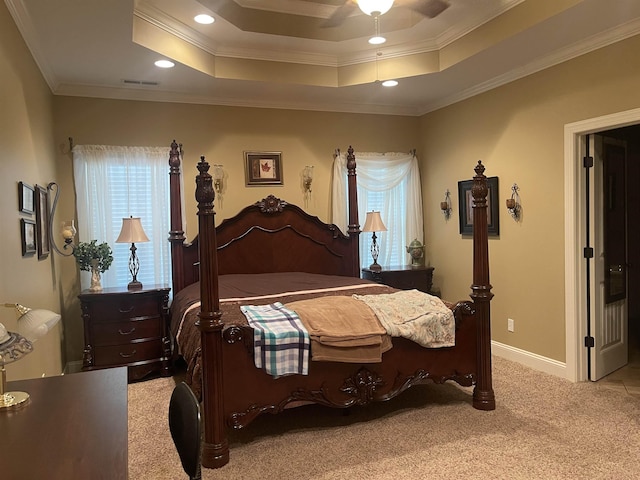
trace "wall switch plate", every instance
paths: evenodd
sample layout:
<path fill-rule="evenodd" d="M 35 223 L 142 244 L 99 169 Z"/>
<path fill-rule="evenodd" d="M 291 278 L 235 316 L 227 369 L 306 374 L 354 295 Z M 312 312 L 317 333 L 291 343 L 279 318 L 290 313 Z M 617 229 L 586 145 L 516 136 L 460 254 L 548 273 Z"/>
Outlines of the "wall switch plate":
<path fill-rule="evenodd" d="M 508 318 L 508 323 L 507 327 L 509 332 L 514 332 L 514 320 L 510 318 Z"/>

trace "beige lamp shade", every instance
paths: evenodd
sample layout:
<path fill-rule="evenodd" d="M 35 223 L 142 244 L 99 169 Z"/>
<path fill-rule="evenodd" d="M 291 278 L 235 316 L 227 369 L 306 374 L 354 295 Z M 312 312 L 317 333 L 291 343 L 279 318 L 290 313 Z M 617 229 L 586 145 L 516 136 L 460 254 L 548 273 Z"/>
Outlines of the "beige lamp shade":
<path fill-rule="evenodd" d="M 375 232 L 388 231 L 382 220 L 380 216 L 380 212 L 374 211 L 370 211 L 372 212 L 367 212 L 366 217 L 365 223 L 362 232 Z"/>
<path fill-rule="evenodd" d="M 150 241 L 144 231 L 139 217 L 131 217 L 129 218 L 122 218 L 122 224 L 121 231 L 115 243 L 138 243 L 147 242 Z"/>

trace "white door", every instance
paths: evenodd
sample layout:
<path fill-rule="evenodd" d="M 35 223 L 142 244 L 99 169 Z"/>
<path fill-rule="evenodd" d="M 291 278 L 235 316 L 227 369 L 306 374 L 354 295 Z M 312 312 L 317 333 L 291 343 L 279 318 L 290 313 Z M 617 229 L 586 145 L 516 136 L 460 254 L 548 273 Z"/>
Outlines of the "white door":
<path fill-rule="evenodd" d="M 594 252 L 590 281 L 590 332 L 594 342 L 590 357 L 590 380 L 596 381 L 628 363 L 628 347 L 626 241 L 626 147 L 625 142 L 595 134 L 590 136 L 590 151 L 594 153 L 593 180 L 589 184 L 590 219 L 589 226 Z"/>

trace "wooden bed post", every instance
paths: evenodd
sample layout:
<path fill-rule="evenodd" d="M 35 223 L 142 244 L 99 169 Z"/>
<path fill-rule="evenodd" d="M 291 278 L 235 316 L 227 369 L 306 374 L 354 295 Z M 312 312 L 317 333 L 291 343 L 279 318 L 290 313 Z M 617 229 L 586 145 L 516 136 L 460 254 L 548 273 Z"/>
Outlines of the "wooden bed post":
<path fill-rule="evenodd" d="M 352 265 L 353 270 L 351 276 L 360 278 L 359 242 L 360 228 L 358 220 L 357 182 L 356 178 L 356 161 L 353 148 L 349 146 L 347 153 L 348 189 L 348 213 L 349 217 L 348 234 L 350 238 L 353 262 Z"/>
<path fill-rule="evenodd" d="M 488 189 L 484 172 L 485 168 L 479 160 L 475 170 L 476 174 L 473 179 L 472 193 L 473 199 L 473 281 L 471 297 L 474 302 L 476 311 L 477 331 L 477 379 L 473 394 L 473 405 L 476 409 L 485 410 L 495 410 L 495 397 L 492 385 L 491 352 L 490 313 L 490 302 L 493 296 L 491 292 L 492 287 L 489 282 L 487 202 Z"/>
<path fill-rule="evenodd" d="M 197 324 L 201 333 L 203 388 L 205 432 L 202 459 L 202 465 L 209 468 L 218 468 L 229 462 L 229 450 L 226 425 L 224 417 L 222 333 L 223 323 L 221 319 L 222 314 L 219 307 L 217 247 L 214 204 L 215 194 L 212 183 L 212 178 L 208 171 L 210 167 L 202 155 L 197 167 L 200 173 L 196 176 L 196 199 L 198 203 L 199 246 L 200 268 L 200 292 L 201 306 Z"/>
<path fill-rule="evenodd" d="M 172 286 L 174 295 L 185 287 L 183 260 L 183 251 L 181 247 L 185 240 L 185 234 L 183 230 L 181 204 L 180 200 L 181 196 L 180 189 L 180 153 L 182 149 L 174 140 L 172 141 L 169 159 L 170 171 L 170 197 L 172 200 L 170 203 L 170 224 L 169 241 L 171 245 L 172 279 Z"/>

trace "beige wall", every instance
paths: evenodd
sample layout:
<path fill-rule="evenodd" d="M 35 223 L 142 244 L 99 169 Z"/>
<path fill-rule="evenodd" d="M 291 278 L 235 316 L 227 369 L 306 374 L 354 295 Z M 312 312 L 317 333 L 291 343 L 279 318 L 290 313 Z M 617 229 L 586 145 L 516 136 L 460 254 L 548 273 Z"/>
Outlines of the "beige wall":
<path fill-rule="evenodd" d="M 2 110 L 0 117 L 0 143 L 2 150 L 0 157 L 0 201 L 3 227 L 0 231 L 0 303 L 19 303 L 34 309 L 39 308 L 60 312 L 60 291 L 56 260 L 51 253 L 47 259 L 38 260 L 37 256 L 21 257 L 20 217 L 35 220 L 35 214 L 29 215 L 18 213 L 18 182 L 22 181 L 31 185 L 37 184 L 45 186 L 56 179 L 54 156 L 52 105 L 52 96 L 3 2 L 0 7 L 0 103 Z M 36 342 L 33 352 L 17 362 L 7 365 L 7 380 L 59 374 L 63 371 L 60 345 L 62 326 L 60 322 L 55 330 Z M 11 331 L 16 331 L 17 324 L 14 310 L 10 308 L 0 308 L 0 321 Z M 63 317 L 63 323 L 69 320 Z"/>
<path fill-rule="evenodd" d="M 474 165 L 481 159 L 486 166 L 486 176 L 499 176 L 500 237 L 490 239 L 491 282 L 495 296 L 492 305 L 492 336 L 494 340 L 561 362 L 565 360 L 564 275 L 564 126 L 569 123 L 640 107 L 640 35 L 424 116 L 421 125 L 422 141 L 419 148 L 422 163 L 426 251 L 435 269 L 434 283 L 441 286 L 443 296 L 449 299 L 466 298 L 471 284 L 471 240 L 461 238 L 458 232 L 457 181 L 472 178 Z M 510 217 L 504 203 L 510 195 L 513 182 L 519 186 L 523 207 L 523 220 L 517 223 Z M 453 193 L 452 219 L 446 222 L 438 208 L 447 188 Z M 515 333 L 507 332 L 507 318 L 515 319 Z"/>
<path fill-rule="evenodd" d="M 232 216 L 245 206 L 261 199 L 271 193 L 289 202 L 304 206 L 301 174 L 305 165 L 314 165 L 314 178 L 311 198 L 304 210 L 324 221 L 330 221 L 330 182 L 334 149 L 346 150 L 349 145 L 362 151 L 407 151 L 419 142 L 418 119 L 411 117 L 385 116 L 190 105 L 178 104 L 91 99 L 72 97 L 55 97 L 55 142 L 62 144 L 71 136 L 75 144 L 89 144 L 169 146 L 173 139 L 183 144 L 188 238 L 192 238 L 196 231 L 195 176 L 197 172 L 195 166 L 201 155 L 205 155 L 207 162 L 224 164 L 226 179 L 221 203 L 216 202 L 217 221 Z M 244 150 L 253 151 L 282 151 L 284 185 L 271 187 L 245 187 Z M 73 215 L 73 199 L 72 164 L 69 154 L 60 154 L 58 158 L 64 193 L 58 208 L 61 219 Z M 82 328 L 76 326 L 66 335 L 69 358 L 81 359 Z M 78 301 L 70 297 L 65 307 L 70 316 L 80 318 Z M 65 283 L 76 278 L 74 272 L 65 272 Z"/>

